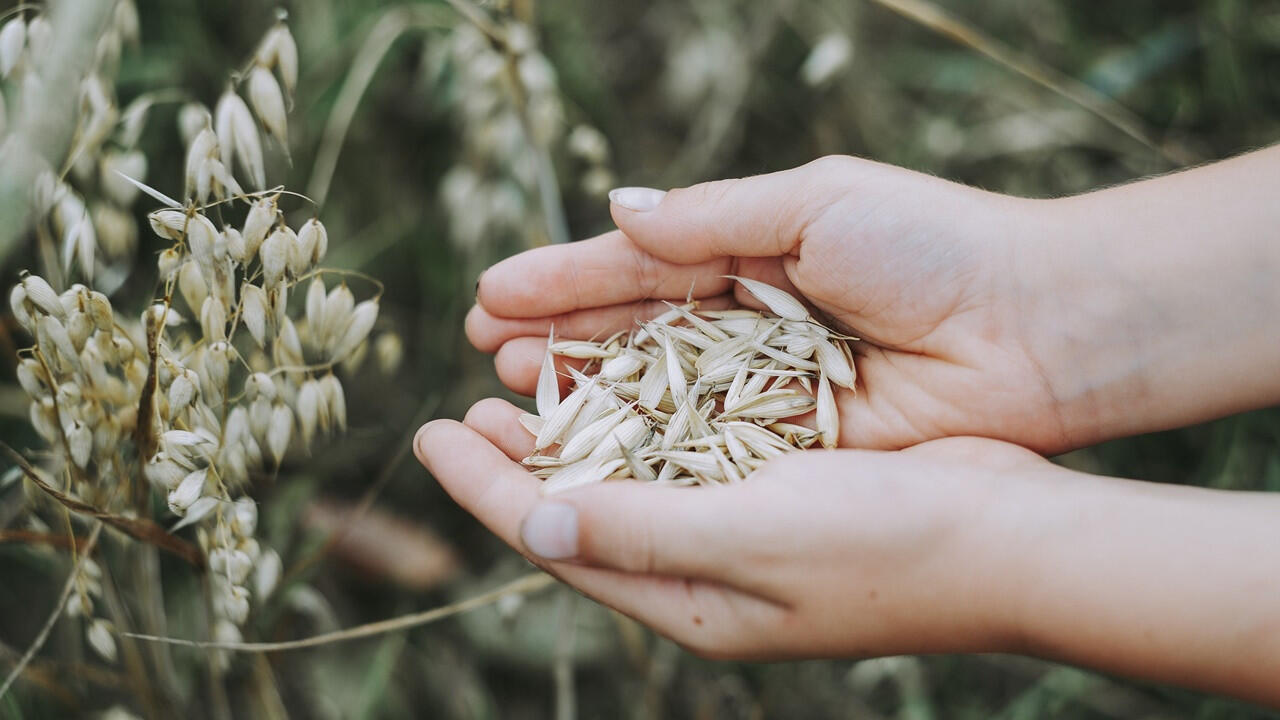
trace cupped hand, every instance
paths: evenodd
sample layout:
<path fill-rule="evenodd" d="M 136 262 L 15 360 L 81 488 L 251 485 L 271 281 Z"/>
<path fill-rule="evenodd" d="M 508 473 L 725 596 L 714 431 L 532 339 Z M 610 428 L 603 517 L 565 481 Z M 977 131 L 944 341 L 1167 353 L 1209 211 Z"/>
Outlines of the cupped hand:
<path fill-rule="evenodd" d="M 418 456 L 453 498 L 511 546 L 582 592 L 633 617 L 700 654 L 713 657 L 776 658 L 1010 649 L 1017 635 L 1007 601 L 1016 575 L 1000 565 L 1012 560 L 1009 540 L 1007 479 L 1016 474 L 1020 485 L 1034 485 L 1037 474 L 1064 472 L 1029 452 L 997 441 L 970 438 L 941 440 L 900 452 L 849 450 L 797 453 L 774 459 L 743 483 L 721 487 L 663 488 L 619 480 L 543 498 L 539 481 L 517 463 L 532 450 L 532 440 L 517 422 L 519 408 L 492 398 L 476 404 L 463 422 L 437 421 L 425 426 L 414 443 Z"/>
<path fill-rule="evenodd" d="M 1016 243 L 1036 234 L 1036 202 L 992 194 L 901 169 L 847 157 L 831 157 L 792 170 L 744 179 L 719 181 L 667 192 L 635 188 L 614 191 L 611 211 L 620 230 L 575 244 L 537 248 L 503 261 L 483 273 L 466 327 L 471 341 L 482 351 L 495 352 L 500 379 L 517 392 L 532 394 L 549 328 L 560 337 L 587 338 L 623 329 L 665 310 L 662 300 L 683 301 L 689 294 L 711 307 L 757 303 L 724 275 L 741 275 L 769 282 L 802 297 L 838 326 L 862 338 L 857 345 L 858 392 L 840 392 L 841 446 L 894 450 L 945 436 L 974 435 L 1007 440 L 1047 453 L 1080 444 L 1064 422 L 1043 365 L 1027 345 L 1025 328 L 1034 321 L 1020 302 L 1026 283 L 1017 266 Z"/>

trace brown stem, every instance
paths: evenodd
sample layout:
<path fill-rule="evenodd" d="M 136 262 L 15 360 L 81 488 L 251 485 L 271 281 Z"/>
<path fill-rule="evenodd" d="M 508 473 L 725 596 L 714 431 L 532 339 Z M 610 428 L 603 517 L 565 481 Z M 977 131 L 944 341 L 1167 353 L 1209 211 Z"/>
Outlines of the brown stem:
<path fill-rule="evenodd" d="M 116 515 L 99 509 L 58 490 L 41 477 L 40 472 L 19 453 L 7 444 L 0 440 L 0 449 L 16 463 L 36 486 L 71 511 L 97 519 L 138 540 L 148 543 L 177 556 L 194 566 L 203 569 L 204 558 L 198 547 L 169 533 L 152 521 Z"/>
<path fill-rule="evenodd" d="M 18 529 L 0 529 L 0 544 L 12 543 L 48 545 L 57 548 L 70 548 L 70 538 L 64 533 L 50 533 Z M 83 553 L 87 539 L 83 535 L 74 537 L 77 553 Z"/>

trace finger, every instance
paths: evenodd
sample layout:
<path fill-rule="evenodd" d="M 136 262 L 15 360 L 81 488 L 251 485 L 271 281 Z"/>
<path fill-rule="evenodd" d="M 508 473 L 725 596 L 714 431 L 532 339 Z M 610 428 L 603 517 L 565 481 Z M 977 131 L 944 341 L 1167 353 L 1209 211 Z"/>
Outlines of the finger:
<path fill-rule="evenodd" d="M 610 193 L 612 215 L 620 230 L 640 247 L 660 259 L 678 263 L 702 263 L 723 257 L 762 257 L 787 255 L 798 250 L 804 228 L 842 194 L 846 174 L 864 163 L 852 158 L 826 158 L 794 169 L 747 178 L 715 181 L 665 192 L 646 188 L 619 188 Z"/>
<path fill-rule="evenodd" d="M 495 355 L 494 362 L 496 372 L 502 383 L 514 392 L 531 397 L 536 393 L 537 380 L 547 345 L 546 337 L 519 337 L 504 343 Z M 588 361 L 557 356 L 554 360 L 562 398 L 571 380 L 565 368 L 572 367 L 581 370 Z"/>
<path fill-rule="evenodd" d="M 689 549 L 702 560 L 696 566 L 682 563 L 678 566 L 664 564 L 660 557 L 670 556 L 670 550 L 645 538 L 651 533 L 641 530 L 641 522 L 632 521 L 624 527 L 619 527 L 616 507 L 620 503 L 630 506 L 633 501 L 625 496 L 628 486 L 648 503 L 649 491 L 660 489 L 633 483 L 617 482 L 600 486 L 609 492 L 602 503 L 589 492 L 562 496 L 578 508 L 577 549 L 572 557 L 560 560 L 636 574 L 675 576 L 712 577 L 707 568 L 713 568 L 718 580 L 729 580 L 721 573 L 726 567 L 741 567 L 741 563 L 726 562 L 729 551 L 723 556 L 715 556 L 715 546 L 707 547 L 706 542 L 722 543 L 725 533 L 710 540 L 696 540 L 701 531 L 719 532 L 716 527 L 707 527 L 705 519 L 698 517 L 690 518 L 687 525 L 672 531 L 659 525 L 651 530 L 665 538 L 683 538 L 691 542 Z M 512 460 L 518 462 L 533 452 L 534 440 L 517 420 L 524 411 L 508 402 L 497 398 L 488 398 L 476 403 L 468 412 L 464 423 L 479 433 Z M 776 594 L 775 589 L 750 580 L 747 575 L 734 573 L 732 581 L 737 588 L 757 592 L 764 598 Z M 537 532 L 538 514 L 547 510 L 539 503 L 523 522 L 522 531 Z M 670 501 L 677 503 L 689 498 L 688 489 L 660 488 L 675 491 Z M 734 512 L 728 505 L 703 511 L 720 515 Z M 537 553 L 541 550 L 522 538 L 526 549 Z M 712 496 L 708 501 L 715 503 L 729 498 Z M 649 514 L 649 508 L 641 504 L 638 513 Z M 736 536 L 740 542 L 744 536 L 739 532 Z M 537 555 L 544 560 L 558 559 Z M 651 502 L 664 502 L 661 497 Z M 716 488 L 704 488 L 710 493 Z"/>
<path fill-rule="evenodd" d="M 471 343 L 482 352 L 495 352 L 503 343 L 520 336 L 546 337 L 553 326 L 557 338 L 583 339 L 602 338 L 616 332 L 635 328 L 638 322 L 651 319 L 669 310 L 668 302 L 682 302 L 683 298 L 675 301 L 649 300 L 564 313 L 558 315 L 533 318 L 515 318 L 496 316 L 481 304 L 474 305 L 466 319 L 466 332 Z M 699 301 L 699 307 L 707 309 L 721 309 L 738 305 L 726 294 Z"/>
<path fill-rule="evenodd" d="M 518 462 L 534 452 L 535 439 L 517 420 L 525 411 L 507 401 L 497 398 L 486 398 L 478 402 L 469 409 L 464 420 L 464 424 L 477 431 L 512 460 Z"/>
<path fill-rule="evenodd" d="M 539 500 L 538 481 L 473 429 L 452 420 L 438 420 L 424 425 L 415 436 L 414 449 L 419 459 L 453 499 L 499 537 L 515 547 L 522 548 L 518 534 L 519 525 L 529 508 Z"/>
<path fill-rule="evenodd" d="M 536 560 L 543 560 L 527 550 L 520 538 L 520 526 L 528 511 L 540 500 L 539 481 L 510 459 L 480 433 L 464 424 L 449 420 L 439 420 L 424 425 L 417 434 L 414 445 L 418 458 L 454 500 L 506 543 Z M 588 574 L 587 568 L 553 565 L 550 569 L 570 582 L 593 578 L 597 590 L 603 590 L 606 584 L 600 579 L 605 571 L 598 569 Z M 635 582 L 630 587 L 639 587 Z"/>
<path fill-rule="evenodd" d="M 728 272 L 729 262 L 725 260 L 693 264 L 676 264 L 654 258 L 621 233 L 615 231 L 587 240 L 532 249 L 502 261 L 485 271 L 478 284 L 477 295 L 479 301 L 492 315 L 513 318 L 537 318 L 596 307 L 623 304 L 648 299 L 684 299 L 693 289 L 694 297 L 708 297 L 725 292 L 731 282 L 720 277 Z"/>
<path fill-rule="evenodd" d="M 738 564 L 730 561 L 743 537 L 741 529 L 732 528 L 733 508 L 726 506 L 746 485 L 720 488 L 684 488 L 660 487 L 634 482 L 612 482 L 542 498 L 538 481 L 475 429 L 456 423 L 439 426 L 433 422 L 420 431 L 419 448 L 426 447 L 424 462 L 453 498 L 503 539 L 546 561 L 568 561 L 634 573 L 666 575 L 728 581 Z M 508 442 L 508 435 L 489 423 L 501 424 L 499 413 L 505 413 L 508 424 L 517 424 L 518 408 L 487 405 L 474 420 L 485 419 L 485 431 L 501 436 L 500 442 Z"/>
<path fill-rule="evenodd" d="M 522 469 L 474 429 L 455 421 L 441 420 L 422 426 L 414 440 L 415 453 L 450 496 L 496 535 L 584 593 L 631 616 L 684 644 L 731 651 L 735 642 L 742 645 L 742 632 L 776 622 L 783 611 L 772 603 L 703 581 L 627 574 L 610 569 L 562 563 L 549 563 L 530 553 L 520 538 L 521 521 L 539 500 L 538 480 Z"/>
<path fill-rule="evenodd" d="M 732 586 L 747 582 L 749 569 L 743 569 L 737 549 L 744 543 L 742 528 L 736 528 L 735 495 L 741 495 L 743 486 L 683 488 L 659 487 L 630 480 L 598 484 L 547 497 L 534 506 L 522 523 L 521 536 L 526 548 L 540 558 L 614 569 L 629 573 L 701 578 L 724 582 Z"/>

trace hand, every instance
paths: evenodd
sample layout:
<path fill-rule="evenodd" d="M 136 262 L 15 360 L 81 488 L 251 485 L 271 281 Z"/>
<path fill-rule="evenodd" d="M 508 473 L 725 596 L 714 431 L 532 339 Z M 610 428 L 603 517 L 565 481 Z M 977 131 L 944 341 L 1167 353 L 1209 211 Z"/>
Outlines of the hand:
<path fill-rule="evenodd" d="M 418 457 L 459 504 L 532 561 L 584 593 L 638 620 L 703 656 L 746 659 L 946 652 L 1019 652 L 1280 705 L 1280 604 L 1280 551 L 1274 541 L 1280 498 L 1273 493 L 1226 492 L 1097 477 L 1066 470 L 1010 444 L 977 438 L 946 438 L 901 451 L 811 451 L 775 458 L 742 483 L 723 487 L 661 488 L 630 481 L 606 482 L 543 499 L 538 480 L 517 463 L 533 446 L 511 404 L 490 398 L 474 406 L 463 424 L 443 419 L 426 425 L 414 441 Z"/>
<path fill-rule="evenodd" d="M 665 309 L 658 300 L 683 300 L 689 292 L 712 307 L 753 301 L 720 276 L 734 274 L 759 278 L 801 295 L 837 323 L 859 336 L 859 392 L 840 395 L 842 445 L 890 450 L 949 435 L 981 435 L 1052 453 L 1124 435 L 1180 426 L 1280 402 L 1280 282 L 1280 243 L 1273 242 L 1280 211 L 1271 191 L 1280 177 L 1280 146 L 1194 170 L 1061 200 L 1025 200 L 992 194 L 901 169 L 847 157 L 825 158 L 793 170 L 744 179 L 708 183 L 665 193 L 634 188 L 616 193 L 611 213 L 621 230 L 569 246 L 539 248 L 506 260 L 484 273 L 466 329 L 476 347 L 497 354 L 498 374 L 514 391 L 532 393 L 548 328 L 571 338 L 624 329 Z"/>
<path fill-rule="evenodd" d="M 682 301 L 689 292 L 711 307 L 757 303 L 722 275 L 738 274 L 763 280 L 802 296 L 837 324 L 865 340 L 856 345 L 859 391 L 839 393 L 843 446 L 896 449 L 951 435 L 979 435 L 1009 440 L 1042 451 L 1057 451 L 1080 443 L 1065 423 L 1040 359 L 1029 349 L 1024 328 L 1035 323 L 1018 299 L 1025 292 L 1015 268 L 1014 243 L 1036 234 L 1036 202 L 990 194 L 901 169 L 846 157 L 832 157 L 781 173 L 705 184 L 663 193 L 631 188 L 615 194 L 612 213 L 621 230 L 568 246 L 540 247 L 501 262 L 483 274 L 466 328 L 471 341 L 482 351 L 495 352 L 500 379 L 517 392 L 532 394 L 548 330 L 554 324 L 557 336 L 584 338 L 623 329 L 665 310 L 661 299 Z"/>
<path fill-rule="evenodd" d="M 1280 245 L 1271 240 L 1278 212 L 1265 179 L 1280 173 L 1280 147 L 1209 167 L 1075 198 L 1034 202 L 993 195 L 902 170 L 847 158 L 825 159 L 791 171 L 662 193 L 632 188 L 614 195 L 613 216 L 621 230 L 582 243 L 533 250 L 494 266 L 482 277 L 466 329 L 476 347 L 493 353 L 502 380 L 519 392 L 532 393 L 550 325 L 566 337 L 588 337 L 630 326 L 690 293 L 711 307 L 753 303 L 721 275 L 748 275 L 788 289 L 866 340 L 858 345 L 859 393 L 840 396 L 843 445 L 892 450 L 951 435 L 985 435 L 1052 452 L 1116 436 L 1194 422 L 1280 401 L 1280 312 Z M 1280 618 L 1267 598 L 1280 596 L 1280 551 L 1272 540 L 1280 498 L 1100 478 L 1069 472 L 1001 442 L 955 437 L 896 452 L 845 451 L 808 453 L 771 462 L 740 486 L 676 490 L 613 482 L 542 500 L 536 479 L 516 464 L 532 445 L 510 405 L 489 399 L 474 407 L 464 426 L 444 420 L 425 427 L 415 443 L 420 458 L 458 502 L 512 545 L 577 588 L 709 656 L 760 657 L 1012 650 L 1280 704 Z"/>
<path fill-rule="evenodd" d="M 869 655 L 948 651 L 987 651 L 1007 646 L 1011 629 L 1007 598 L 1014 597 L 993 565 L 1006 553 L 994 514 L 1001 507 L 999 474 L 1015 470 L 1025 477 L 1060 471 L 1030 452 L 1000 442 L 976 439 L 942 440 L 900 452 L 846 451 L 797 453 L 773 460 L 742 484 L 711 488 L 656 488 L 633 482 L 615 482 L 541 499 L 538 481 L 517 463 L 532 450 L 532 440 L 516 421 L 520 409 L 492 398 L 476 404 L 463 424 L 441 420 L 423 428 L 415 445 L 420 458 L 458 503 L 528 558 L 600 602 L 616 608 L 700 654 L 713 657 L 758 658 Z"/>

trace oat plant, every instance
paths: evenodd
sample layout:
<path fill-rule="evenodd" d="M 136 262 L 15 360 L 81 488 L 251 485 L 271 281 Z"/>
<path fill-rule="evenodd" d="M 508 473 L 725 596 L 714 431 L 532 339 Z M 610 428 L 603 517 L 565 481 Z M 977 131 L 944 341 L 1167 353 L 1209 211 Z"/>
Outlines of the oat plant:
<path fill-rule="evenodd" d="M 314 216 L 292 227 L 285 219 L 284 206 L 308 207 L 306 199 L 267 183 L 265 153 L 288 155 L 288 113 L 298 72 L 297 50 L 284 18 L 268 29 L 246 66 L 233 73 L 212 111 L 192 104 L 181 113 L 189 127 L 184 177 L 172 197 L 143 183 L 146 161 L 134 148 L 151 98 L 118 113 L 108 79 L 120 43 L 136 39 L 136 15 L 126 1 L 117 5 L 111 42 L 83 86 L 83 111 L 67 169 L 42 173 L 32 193 L 37 236 L 58 239 L 58 257 L 47 276 L 23 272 L 9 294 L 11 311 L 32 342 L 18 353 L 17 379 L 30 398 L 30 423 L 47 446 L 28 460 L 12 452 L 29 485 L 28 522 L 34 527 L 63 527 L 68 531 L 96 521 L 202 567 L 210 638 L 236 643 L 255 605 L 272 594 L 281 577 L 281 557 L 258 537 L 254 484 L 347 426 L 346 398 L 338 366 L 362 357 L 378 317 L 380 284 L 362 275 L 320 267 L 330 243 L 325 226 Z M 121 307 L 96 280 L 120 275 L 107 263 L 133 255 L 132 219 L 123 210 L 141 195 L 162 206 L 147 215 L 151 232 L 170 245 L 157 257 L 158 286 L 154 300 L 142 308 Z M 61 613 L 83 622 L 85 640 L 103 660 L 116 661 L 118 633 L 103 609 L 105 559 L 86 556 L 77 563 Z M 0 30 L 0 59 L 6 74 L 39 67 L 41 18 L 19 14 Z M 216 667 L 225 668 L 231 656 L 220 651 L 209 656 Z M 163 510 L 154 515 L 152 498 L 163 500 Z"/>

